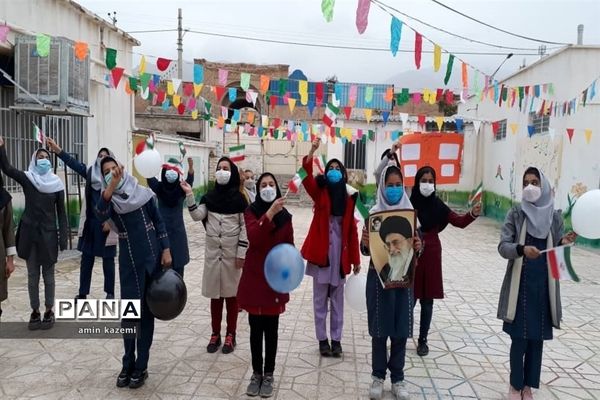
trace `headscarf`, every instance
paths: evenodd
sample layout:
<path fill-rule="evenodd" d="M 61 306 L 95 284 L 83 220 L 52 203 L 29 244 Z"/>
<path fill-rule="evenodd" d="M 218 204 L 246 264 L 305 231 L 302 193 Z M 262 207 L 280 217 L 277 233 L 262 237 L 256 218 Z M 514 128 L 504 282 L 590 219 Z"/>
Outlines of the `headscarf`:
<path fill-rule="evenodd" d="M 4 182 L 2 175 L 0 173 L 0 210 L 4 208 L 11 200 L 12 198 L 8 191 L 5 189 Z"/>
<path fill-rule="evenodd" d="M 554 210 L 554 200 L 550 183 L 543 173 L 536 167 L 529 167 L 523 177 L 532 169 L 536 170 L 539 174 L 541 186 L 541 196 L 534 204 L 526 201 L 522 201 L 521 206 L 527 220 L 527 232 L 533 237 L 541 239 L 546 239 L 548 236 L 552 225 Z"/>
<path fill-rule="evenodd" d="M 102 151 L 105 151 L 108 155 L 114 159 L 114 154 L 107 148 L 102 148 L 97 152 L 97 157 L 94 163 L 90 168 L 90 182 L 91 186 L 94 190 L 98 191 L 102 190 L 103 186 L 104 179 L 101 168 L 100 164 L 101 160 L 99 156 Z"/>
<path fill-rule="evenodd" d="M 154 197 L 154 193 L 148 188 L 139 185 L 137 179 L 125 171 L 123 171 L 123 175 L 124 183 L 120 189 L 114 191 L 111 200 L 114 211 L 118 214 L 126 214 L 136 210 L 142 207 Z M 105 163 L 111 161 L 120 165 L 113 157 L 107 156 L 102 159 L 101 164 L 101 169 Z M 103 188 L 106 189 L 107 185 L 103 179 Z"/>
<path fill-rule="evenodd" d="M 248 203 L 240 191 L 240 175 L 237 167 L 229 157 L 223 157 L 217 162 L 217 167 L 223 161 L 227 161 L 230 165 L 231 176 L 229 182 L 225 185 L 215 183 L 215 188 L 202 197 L 200 204 L 206 204 L 208 210 L 215 213 L 222 214 L 235 214 L 244 212 L 248 205 Z"/>
<path fill-rule="evenodd" d="M 180 200 L 186 196 L 180 185 L 180 180 L 183 176 L 182 165 L 175 160 L 170 159 L 168 163 L 164 164 L 161 171 L 161 181 L 156 194 L 160 201 L 168 207 L 175 207 L 179 204 Z M 171 183 L 166 178 L 166 173 L 169 169 L 175 171 L 179 174 L 179 179 Z"/>
<path fill-rule="evenodd" d="M 347 172 L 342 162 L 337 159 L 330 159 L 325 167 L 325 174 L 318 175 L 316 178 L 317 185 L 320 187 L 326 187 L 330 197 L 331 207 L 330 214 L 334 216 L 343 216 L 345 212 L 347 196 L 347 191 L 346 187 L 347 181 Z M 342 179 L 336 183 L 329 182 L 326 175 L 334 161 L 340 166 L 340 171 L 342 174 Z"/>
<path fill-rule="evenodd" d="M 385 182 L 387 178 L 392 172 L 400 174 L 400 178 L 402 175 L 400 169 L 396 166 L 392 164 L 393 165 L 389 165 L 382 171 L 379 184 L 377 190 L 377 200 L 375 205 L 371 208 L 370 213 L 374 213 L 384 211 L 399 209 L 413 209 L 413 205 L 411 203 L 405 189 L 403 195 L 398 204 L 393 205 L 389 204 L 385 196 L 385 190 L 386 186 Z"/>
<path fill-rule="evenodd" d="M 415 183 L 410 198 L 412 204 L 417 211 L 418 219 L 421 225 L 421 231 L 427 232 L 437 227 L 440 233 L 448 225 L 448 216 L 450 212 L 450 208 L 438 197 L 435 190 L 428 198 L 422 195 L 419 187 L 421 178 L 427 173 L 431 173 L 434 180 L 434 189 L 436 186 L 436 174 L 434 169 L 429 166 L 424 166 L 419 169 L 415 177 Z"/>
<path fill-rule="evenodd" d="M 279 185 L 274 175 L 268 172 L 262 174 L 259 178 L 256 184 L 256 191 L 257 193 L 255 201 L 250 206 L 250 208 L 257 218 L 261 218 L 269 209 L 272 206 L 273 202 L 265 202 L 260 195 L 260 182 L 266 177 L 271 177 L 275 181 L 276 195 L 276 200 L 282 197 Z M 290 220 L 291 220 L 292 216 L 285 207 L 274 216 L 272 220 L 276 227 L 278 229 Z"/>
<path fill-rule="evenodd" d="M 51 170 L 44 175 L 40 175 L 35 168 L 39 152 L 46 152 L 50 157 L 50 154 L 45 149 L 39 149 L 33 153 L 28 169 L 25 173 L 27 177 L 38 191 L 42 193 L 56 193 L 64 190 L 64 184 L 56 174 Z"/>

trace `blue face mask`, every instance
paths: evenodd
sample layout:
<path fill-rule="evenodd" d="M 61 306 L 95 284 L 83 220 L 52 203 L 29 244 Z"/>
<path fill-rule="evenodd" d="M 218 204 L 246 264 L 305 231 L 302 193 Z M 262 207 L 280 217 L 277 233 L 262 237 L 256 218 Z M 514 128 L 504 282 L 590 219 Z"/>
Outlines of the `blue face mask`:
<path fill-rule="evenodd" d="M 40 159 L 36 161 L 36 163 L 35 168 L 37 173 L 40 175 L 44 175 L 49 172 L 52 166 L 50 160 L 46 159 Z"/>
<path fill-rule="evenodd" d="M 179 178 L 179 174 L 176 171 L 172 170 L 168 170 L 166 171 L 165 172 L 165 177 L 168 183 L 174 183 Z"/>
<path fill-rule="evenodd" d="M 327 171 L 327 178 L 330 183 L 338 183 L 342 178 L 342 174 L 340 170 L 335 169 L 331 169 Z"/>
<path fill-rule="evenodd" d="M 107 186 L 109 186 L 111 182 L 113 177 L 112 172 L 108 172 L 104 177 L 104 179 L 106 183 Z M 124 183 L 124 178 L 121 178 L 121 180 L 117 186 L 116 186 L 115 190 L 120 190 L 122 187 Z"/>
<path fill-rule="evenodd" d="M 402 197 L 404 193 L 404 190 L 402 186 L 393 186 L 391 187 L 386 187 L 385 190 L 385 196 L 389 204 L 392 205 L 398 204 Z"/>

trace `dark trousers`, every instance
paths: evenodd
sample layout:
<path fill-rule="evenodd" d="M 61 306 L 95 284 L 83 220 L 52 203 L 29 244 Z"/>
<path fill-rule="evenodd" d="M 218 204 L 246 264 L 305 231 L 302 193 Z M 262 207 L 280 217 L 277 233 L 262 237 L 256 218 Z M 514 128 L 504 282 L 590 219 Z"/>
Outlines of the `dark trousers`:
<path fill-rule="evenodd" d="M 530 340 L 518 338 L 512 338 L 510 353 L 510 383 L 513 388 L 517 390 L 521 390 L 526 386 L 533 388 L 539 388 L 542 361 L 543 347 L 543 340 Z"/>
<path fill-rule="evenodd" d="M 420 312 L 420 321 L 419 338 L 419 342 L 427 342 L 428 333 L 431 325 L 433 310 L 433 299 L 419 299 L 421 309 Z M 417 306 L 416 305 L 416 298 L 413 303 L 413 307 Z"/>
<path fill-rule="evenodd" d="M 79 295 L 84 296 L 88 295 L 90 293 L 93 265 L 94 267 L 95 258 L 92 254 L 82 253 L 80 268 L 80 276 Z M 104 291 L 108 294 L 114 294 L 115 280 L 115 262 L 114 257 L 101 258 L 103 262 L 104 284 Z"/>
<path fill-rule="evenodd" d="M 274 373 L 275 365 L 278 337 L 278 329 L 279 315 L 255 315 L 249 314 L 250 338 L 250 344 L 252 359 L 253 373 L 261 375 Z M 263 369 L 263 338 L 264 336 L 265 348 L 264 371 Z"/>
<path fill-rule="evenodd" d="M 387 341 L 388 337 L 372 337 L 372 375 L 378 378 L 385 379 L 387 369 L 390 369 L 391 379 L 392 383 L 396 383 L 404 380 L 404 370 L 407 338 L 400 338 L 390 337 L 391 345 L 389 360 L 387 354 Z"/>
<path fill-rule="evenodd" d="M 135 369 L 143 371 L 147 369 L 150 349 L 153 340 L 154 324 L 154 316 L 149 309 L 144 297 L 141 298 L 142 311 L 140 320 L 123 320 L 122 326 L 127 327 L 134 325 L 137 321 L 137 338 L 124 338 L 124 347 L 125 353 L 123 357 L 123 366 L 131 370 Z M 146 282 L 150 282 L 150 276 L 146 274 Z M 136 356 L 136 348 L 137 350 L 137 359 Z"/>
<path fill-rule="evenodd" d="M 236 296 L 227 298 L 211 299 L 211 324 L 213 333 L 220 334 L 223 310 L 223 304 L 225 301 L 227 314 L 226 320 L 227 324 L 226 333 L 236 333 L 237 325 L 237 321 L 239 310 Z"/>

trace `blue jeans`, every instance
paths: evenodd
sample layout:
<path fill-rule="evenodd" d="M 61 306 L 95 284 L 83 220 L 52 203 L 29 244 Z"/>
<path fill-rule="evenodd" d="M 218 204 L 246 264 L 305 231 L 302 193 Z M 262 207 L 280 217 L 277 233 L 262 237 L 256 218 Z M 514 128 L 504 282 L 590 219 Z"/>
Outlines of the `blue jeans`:
<path fill-rule="evenodd" d="M 391 337 L 391 348 L 389 361 L 387 355 L 387 341 L 388 337 L 372 337 L 372 376 L 385 380 L 387 368 L 390 370 L 392 383 L 396 383 L 404 380 L 404 370 L 407 338 L 397 338 Z"/>
<path fill-rule="evenodd" d="M 92 274 L 95 258 L 92 254 L 82 253 L 80 268 L 80 276 L 79 295 L 86 296 L 90 293 Z M 104 291 L 108 294 L 114 294 L 115 280 L 115 262 L 114 257 L 102 258 L 103 262 L 104 284 Z"/>
<path fill-rule="evenodd" d="M 543 350 L 543 340 L 531 340 L 519 338 L 512 338 L 510 353 L 510 383 L 513 388 L 517 390 L 521 390 L 526 386 L 533 388 L 539 388 Z"/>

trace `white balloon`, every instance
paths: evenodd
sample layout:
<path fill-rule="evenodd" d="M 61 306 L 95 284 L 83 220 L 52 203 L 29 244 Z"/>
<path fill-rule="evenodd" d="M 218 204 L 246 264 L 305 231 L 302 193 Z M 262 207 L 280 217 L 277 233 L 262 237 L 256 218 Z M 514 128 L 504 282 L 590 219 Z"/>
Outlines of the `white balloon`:
<path fill-rule="evenodd" d="M 349 276 L 345 285 L 345 295 L 346 303 L 354 310 L 358 312 L 363 312 L 367 310 L 366 297 L 366 281 L 367 279 L 366 274 L 360 274 L 360 272 L 357 276 L 353 274 Z"/>
<path fill-rule="evenodd" d="M 587 192 L 578 199 L 573 207 L 572 214 L 571 216 L 573 229 L 578 235 L 588 239 L 600 239 L 600 190 L 596 189 Z"/>
<path fill-rule="evenodd" d="M 134 163 L 135 167 L 139 174 L 145 178 L 151 178 L 156 176 L 160 173 L 162 166 L 162 159 L 160 154 L 157 150 L 153 149 L 148 149 L 137 155 L 134 159 Z"/>

